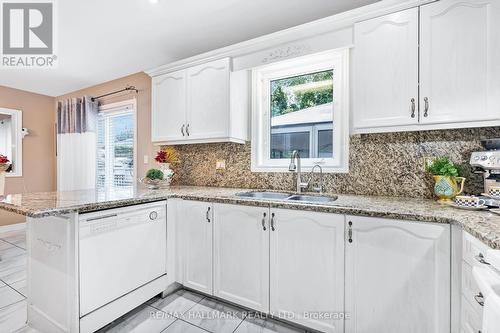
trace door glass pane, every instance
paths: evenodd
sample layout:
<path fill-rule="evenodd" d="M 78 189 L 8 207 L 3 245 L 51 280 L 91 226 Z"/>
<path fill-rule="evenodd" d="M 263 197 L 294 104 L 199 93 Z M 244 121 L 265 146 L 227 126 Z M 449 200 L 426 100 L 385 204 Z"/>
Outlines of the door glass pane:
<path fill-rule="evenodd" d="M 116 115 L 108 115 L 104 112 L 100 114 L 98 125 L 97 152 L 97 188 L 104 188 L 123 189 L 132 187 L 134 184 L 134 127 L 133 112 Z"/>
<path fill-rule="evenodd" d="M 271 118 L 271 140 L 270 159 L 290 158 L 293 150 L 299 150 L 301 158 L 310 158 L 319 157 L 319 149 L 310 148 L 312 143 L 317 143 L 319 139 L 312 137 L 318 132 L 313 129 L 320 124 L 322 128 L 326 128 L 325 132 L 333 130 L 333 69 L 325 71 L 284 78 L 271 81 L 271 96 L 270 100 Z M 327 143 L 323 142 L 324 148 L 321 152 L 321 157 L 332 157 L 332 141 L 328 149 Z M 329 139 L 324 135 L 323 140 Z M 332 137 L 330 132 L 330 141 Z"/>
<path fill-rule="evenodd" d="M 332 157 L 333 155 L 333 131 L 331 130 L 321 130 L 319 131 L 318 132 L 318 157 Z"/>

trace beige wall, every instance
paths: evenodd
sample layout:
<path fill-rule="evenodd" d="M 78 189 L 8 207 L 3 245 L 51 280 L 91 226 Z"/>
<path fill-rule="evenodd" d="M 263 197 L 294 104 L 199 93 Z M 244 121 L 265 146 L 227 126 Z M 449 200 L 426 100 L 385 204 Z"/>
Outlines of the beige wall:
<path fill-rule="evenodd" d="M 29 192 L 54 191 L 56 183 L 55 170 L 56 165 L 55 154 L 55 123 L 54 98 L 11 88 L 0 86 L 0 107 L 22 110 L 23 119 L 23 126 L 29 129 L 30 135 L 25 137 L 23 141 L 23 177 L 6 177 L 6 194 Z M 23 222 L 24 217 L 0 211 L 0 226 L 14 223 Z"/>
<path fill-rule="evenodd" d="M 100 103 L 105 104 L 121 101 L 133 98 L 137 98 L 137 149 L 138 177 L 142 177 L 152 163 L 153 155 L 157 149 L 151 144 L 151 126 L 150 122 L 151 116 L 151 78 L 146 74 L 142 72 L 128 76 L 74 92 L 56 98 L 56 101 L 73 97 L 80 97 L 85 95 L 94 96 L 99 96 L 114 91 L 120 90 L 128 86 L 135 86 L 139 91 L 138 95 L 133 92 L 126 92 L 100 99 Z M 144 154 L 149 156 L 149 163 L 144 165 L 143 161 Z"/>

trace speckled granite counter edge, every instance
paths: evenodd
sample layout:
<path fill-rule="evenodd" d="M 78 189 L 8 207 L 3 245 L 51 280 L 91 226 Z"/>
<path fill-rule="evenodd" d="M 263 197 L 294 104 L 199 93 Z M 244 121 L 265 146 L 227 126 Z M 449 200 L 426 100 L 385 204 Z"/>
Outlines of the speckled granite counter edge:
<path fill-rule="evenodd" d="M 333 203 L 332 204 L 301 203 L 254 199 L 246 198 L 240 198 L 232 196 L 224 196 L 205 194 L 180 194 L 173 193 L 169 194 L 164 194 L 154 197 L 134 198 L 78 205 L 61 208 L 29 210 L 30 209 L 22 209 L 17 206 L 8 203 L 0 202 L 0 209 L 34 218 L 41 218 L 49 216 L 63 215 L 73 213 L 85 213 L 153 202 L 165 200 L 174 198 L 218 203 L 233 204 L 270 208 L 292 209 L 339 214 L 386 218 L 411 221 L 452 224 L 462 227 L 466 231 L 489 246 L 495 249 L 500 249 L 500 232 L 494 232 L 488 229 L 488 222 L 483 218 L 476 218 L 472 221 L 465 217 L 458 214 L 458 216 L 444 216 L 430 212 L 427 214 L 400 211 L 402 212 L 384 210 L 383 206 L 379 207 L 375 206 L 370 209 L 353 206 L 346 206 Z"/>

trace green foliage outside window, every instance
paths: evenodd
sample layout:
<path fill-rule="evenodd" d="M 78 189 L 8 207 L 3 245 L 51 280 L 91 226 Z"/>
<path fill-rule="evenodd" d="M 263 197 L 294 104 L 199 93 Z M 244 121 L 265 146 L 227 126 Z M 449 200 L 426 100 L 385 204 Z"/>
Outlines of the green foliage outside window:
<path fill-rule="evenodd" d="M 271 81 L 271 112 L 273 117 L 285 114 L 303 109 L 333 102 L 333 70 L 326 71 L 277 80 Z M 314 82 L 322 82 L 323 84 L 316 87 L 293 91 L 287 91 L 287 88 L 306 84 Z"/>

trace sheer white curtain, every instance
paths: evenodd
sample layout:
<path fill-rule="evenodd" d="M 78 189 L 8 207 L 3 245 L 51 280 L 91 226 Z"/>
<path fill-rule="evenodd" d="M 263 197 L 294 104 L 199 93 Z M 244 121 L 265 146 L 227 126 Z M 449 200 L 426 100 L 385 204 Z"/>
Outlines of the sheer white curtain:
<path fill-rule="evenodd" d="M 58 191 L 67 191 L 89 189 L 94 189 L 96 184 L 96 132 L 98 105 L 89 97 L 86 96 L 81 98 L 74 98 L 58 102 L 57 111 L 57 185 Z"/>

